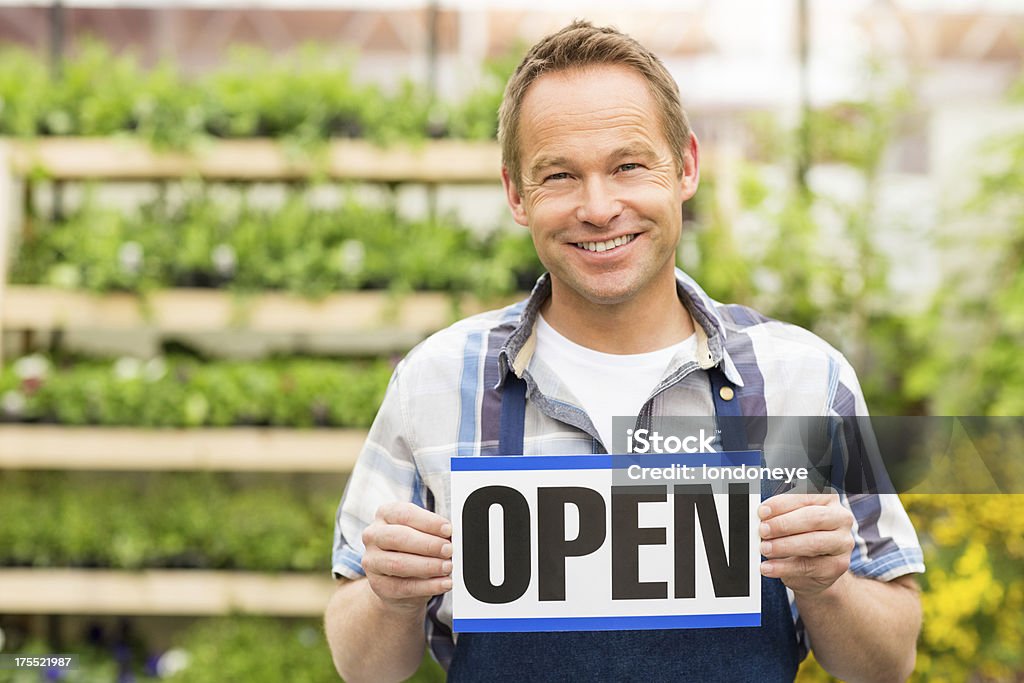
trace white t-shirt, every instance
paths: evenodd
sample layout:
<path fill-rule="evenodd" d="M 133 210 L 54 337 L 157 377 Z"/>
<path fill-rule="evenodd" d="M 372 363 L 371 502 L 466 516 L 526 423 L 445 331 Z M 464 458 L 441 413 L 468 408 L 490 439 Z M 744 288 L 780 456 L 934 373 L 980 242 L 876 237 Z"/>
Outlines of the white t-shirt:
<path fill-rule="evenodd" d="M 671 360 L 679 353 L 696 358 L 696 334 L 671 346 L 651 352 L 636 354 L 611 354 L 597 351 L 580 345 L 566 338 L 548 324 L 542 316 L 538 316 L 536 327 L 536 346 L 534 354 L 557 372 L 558 376 L 576 398 L 592 420 L 605 447 L 610 451 L 612 447 L 612 416 L 636 416 L 663 376 Z"/>

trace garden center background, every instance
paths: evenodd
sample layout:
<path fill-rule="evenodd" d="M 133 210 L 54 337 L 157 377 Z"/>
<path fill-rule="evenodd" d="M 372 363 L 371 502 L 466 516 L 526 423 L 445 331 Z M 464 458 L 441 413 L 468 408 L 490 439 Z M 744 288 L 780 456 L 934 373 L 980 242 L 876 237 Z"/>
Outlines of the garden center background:
<path fill-rule="evenodd" d="M 527 234 L 508 217 L 499 181 L 494 116 L 504 82 L 526 45 L 580 16 L 627 31 L 662 57 L 677 80 L 703 150 L 702 187 L 688 207 L 678 262 L 718 300 L 742 302 L 820 334 L 850 357 L 875 415 L 1024 416 L 1024 4 L 1013 0 L 636 0 L 626 12 L 606 0 L 499 1 L 97 2 L 0 2 L 0 653 L 78 653 L 83 665 L 67 681 L 332 681 L 333 671 L 318 619 L 331 591 L 330 540 L 336 503 L 396 359 L 424 336 L 464 314 L 516 299 L 540 272 Z M 1024 681 L 1024 517 L 1024 498 L 990 493 L 903 493 L 924 545 L 928 570 L 921 578 L 925 616 L 915 681 Z M 0 670 L 0 681 L 54 680 L 56 674 Z M 800 681 L 829 680 L 811 660 L 801 670 Z M 426 659 L 418 680 L 443 680 L 438 667 Z"/>

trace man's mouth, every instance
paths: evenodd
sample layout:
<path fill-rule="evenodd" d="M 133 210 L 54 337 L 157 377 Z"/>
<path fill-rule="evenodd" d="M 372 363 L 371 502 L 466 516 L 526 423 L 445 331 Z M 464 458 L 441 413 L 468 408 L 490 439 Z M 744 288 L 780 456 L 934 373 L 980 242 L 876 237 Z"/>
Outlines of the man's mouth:
<path fill-rule="evenodd" d="M 597 242 L 578 242 L 574 244 L 578 248 L 593 252 L 602 252 L 611 250 L 629 243 L 636 237 L 636 234 L 629 234 L 605 241 Z"/>

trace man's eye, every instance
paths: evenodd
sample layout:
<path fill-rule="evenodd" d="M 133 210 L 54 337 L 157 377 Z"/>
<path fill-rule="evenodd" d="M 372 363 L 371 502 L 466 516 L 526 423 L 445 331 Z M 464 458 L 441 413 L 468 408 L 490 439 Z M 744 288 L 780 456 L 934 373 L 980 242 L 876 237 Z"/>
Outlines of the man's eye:
<path fill-rule="evenodd" d="M 619 166 L 618 169 L 620 171 L 631 171 L 640 168 L 640 163 L 631 162 L 630 163 L 626 163 Z"/>
<path fill-rule="evenodd" d="M 563 180 L 568 178 L 569 174 L 566 172 L 555 173 L 550 175 L 545 178 L 545 180 Z"/>

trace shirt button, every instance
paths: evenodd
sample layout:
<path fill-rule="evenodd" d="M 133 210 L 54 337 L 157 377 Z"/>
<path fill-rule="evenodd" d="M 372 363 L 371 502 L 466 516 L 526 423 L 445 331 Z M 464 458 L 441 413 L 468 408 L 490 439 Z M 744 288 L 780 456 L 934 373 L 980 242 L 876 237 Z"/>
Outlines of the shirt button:
<path fill-rule="evenodd" d="M 726 401 L 731 401 L 734 397 L 734 390 L 730 387 L 724 386 L 720 388 L 719 394 L 721 398 Z"/>

